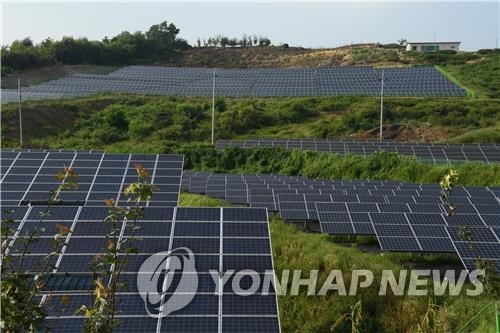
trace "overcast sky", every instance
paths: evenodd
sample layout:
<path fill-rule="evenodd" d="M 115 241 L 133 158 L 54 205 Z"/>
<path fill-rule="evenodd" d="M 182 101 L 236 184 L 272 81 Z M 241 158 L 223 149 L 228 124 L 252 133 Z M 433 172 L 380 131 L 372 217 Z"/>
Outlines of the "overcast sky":
<path fill-rule="evenodd" d="M 330 47 L 354 43 L 372 42 L 389 43 L 404 38 L 413 41 L 462 41 L 462 50 L 472 50 L 495 47 L 499 33 L 499 5 L 497 1 L 485 2 L 444 2 L 440 3 L 422 2 L 379 2 L 370 1 L 362 3 L 345 2 L 315 3 L 285 2 L 273 3 L 264 2 L 244 3 L 140 3 L 126 2 L 104 3 L 34 3 L 4 2 L 2 6 L 2 45 L 29 36 L 37 43 L 46 38 L 59 39 L 63 36 L 86 37 L 100 40 L 106 36 L 113 36 L 124 30 L 130 31 L 147 30 L 151 25 L 164 21 L 173 22 L 180 30 L 180 35 L 194 45 L 198 37 L 205 38 L 218 34 L 239 37 L 244 33 L 268 36 L 274 44 L 287 43 L 294 46 L 313 47 Z"/>

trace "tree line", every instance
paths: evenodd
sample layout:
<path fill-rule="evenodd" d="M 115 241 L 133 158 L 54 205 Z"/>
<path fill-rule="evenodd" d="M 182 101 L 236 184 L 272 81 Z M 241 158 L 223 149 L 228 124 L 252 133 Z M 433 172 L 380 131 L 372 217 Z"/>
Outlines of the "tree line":
<path fill-rule="evenodd" d="M 21 40 L 17 40 L 6 46 L 2 46 L 1 51 L 2 61 L 1 70 L 2 76 L 14 71 L 51 65 L 64 64 L 122 65 L 141 63 L 158 62 L 162 59 L 168 59 L 180 51 L 193 47 L 186 40 L 178 37 L 179 30 L 174 24 L 165 21 L 161 23 L 153 25 L 145 32 L 138 31 L 133 33 L 124 31 L 111 38 L 106 37 L 101 41 L 82 38 L 64 37 L 60 40 L 46 39 L 40 43 L 36 44 L 28 37 Z M 267 46 L 271 44 L 270 40 L 266 37 L 245 35 L 241 39 L 231 38 L 219 35 L 203 41 L 203 46 L 207 47 L 230 46 L 237 47 L 258 46 Z M 202 47 L 202 41 L 198 39 L 198 46 Z"/>
<path fill-rule="evenodd" d="M 242 38 L 234 38 L 223 35 L 218 34 L 213 37 L 209 37 L 208 39 L 197 39 L 197 47 L 241 47 L 264 46 L 270 46 L 272 41 L 268 38 L 263 36 L 243 34 Z"/>

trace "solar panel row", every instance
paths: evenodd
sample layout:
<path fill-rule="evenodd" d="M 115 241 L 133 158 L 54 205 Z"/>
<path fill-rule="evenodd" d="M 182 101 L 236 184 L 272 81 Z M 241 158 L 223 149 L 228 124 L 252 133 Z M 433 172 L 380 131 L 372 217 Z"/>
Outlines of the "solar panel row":
<path fill-rule="evenodd" d="M 252 139 L 246 141 L 224 140 L 218 140 L 216 143 L 216 148 L 221 149 L 232 147 L 248 148 L 261 147 L 279 147 L 287 149 L 299 149 L 344 155 L 353 154 L 367 156 L 378 151 L 387 151 L 397 153 L 401 155 L 412 156 L 428 161 L 436 163 L 459 161 L 482 161 L 488 163 L 496 163 L 500 162 L 500 146 L 497 144 L 431 144 L 405 143 L 390 141 L 363 141 L 343 140 L 321 139 Z"/>
<path fill-rule="evenodd" d="M 452 192 L 452 201 L 456 206 L 455 215 L 447 216 L 448 209 L 441 198 L 442 192 L 437 184 L 411 184 L 398 182 L 350 180 L 312 180 L 302 177 L 292 177 L 280 175 L 242 175 L 184 172 L 181 188 L 191 192 L 200 193 L 225 199 L 230 202 L 255 207 L 266 207 L 270 211 L 278 212 L 283 219 L 292 222 L 309 221 L 318 221 L 322 233 L 352 235 L 376 235 L 383 251 L 444 252 L 458 253 L 467 269 L 472 269 L 475 258 L 471 257 L 474 253 L 464 251 L 466 242 L 462 239 L 452 236 L 458 234 L 458 229 L 463 227 L 472 228 L 475 236 L 472 241 L 478 249 L 486 247 L 485 251 L 490 251 L 481 257 L 492 260 L 500 272 L 500 258 L 495 251 L 491 252 L 490 248 L 499 247 L 500 243 L 495 232 L 500 226 L 500 192 L 498 187 L 453 187 Z M 231 194 L 236 190 L 239 194 L 235 197 Z"/>
<path fill-rule="evenodd" d="M 465 96 L 465 92 L 432 67 L 404 68 L 395 68 L 349 67 L 348 66 L 328 68 L 252 69 L 216 69 L 216 95 L 234 97 L 251 96 L 260 97 L 285 96 L 322 96 L 355 95 L 378 96 L 380 92 L 380 81 L 382 70 L 384 70 L 384 91 L 387 96 Z M 68 98 L 100 92 L 109 92 L 193 96 L 210 96 L 212 92 L 213 69 L 199 68 L 181 68 L 154 66 L 128 66 L 106 75 L 88 74 L 76 74 L 24 88 L 22 94 L 24 100 Z M 18 100 L 18 91 L 10 89 L 2 89 L 2 103 L 14 102 Z"/>
<path fill-rule="evenodd" d="M 72 168 L 78 175 L 78 186 L 76 190 L 59 192 L 58 198 L 62 203 L 85 206 L 104 205 L 104 200 L 113 198 L 118 205 L 127 205 L 127 199 L 123 193 L 125 186 L 137 180 L 136 164 L 146 168 L 150 174 L 150 182 L 156 186 L 156 191 L 146 206 L 177 206 L 179 187 L 183 165 L 183 155 L 177 155 L 105 154 L 107 153 L 85 152 L 21 151 L 1 151 L 1 159 L 2 205 L 11 205 L 46 204 L 48 197 L 48 192 L 57 188 L 59 180 L 54 176 L 66 166 Z"/>

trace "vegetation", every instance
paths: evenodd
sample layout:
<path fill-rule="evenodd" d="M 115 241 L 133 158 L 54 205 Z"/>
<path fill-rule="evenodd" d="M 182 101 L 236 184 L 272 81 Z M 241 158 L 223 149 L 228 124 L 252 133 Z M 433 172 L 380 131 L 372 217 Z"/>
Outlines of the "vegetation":
<path fill-rule="evenodd" d="M 84 64 L 107 65 L 120 65 L 132 63 L 154 62 L 161 58 L 168 58 L 176 52 L 190 47 L 186 41 L 177 37 L 180 30 L 172 23 L 168 24 L 166 21 L 152 26 L 144 33 L 139 31 L 134 33 L 124 31 L 110 39 L 106 38 L 101 41 L 90 41 L 86 38 L 63 37 L 59 42 L 48 38 L 36 46 L 29 37 L 22 40 L 15 41 L 10 45 L 2 48 L 2 64 L 1 71 L 2 75 L 19 70 L 57 64 Z"/>
<path fill-rule="evenodd" d="M 306 287 L 296 296 L 287 295 L 279 297 L 280 314 L 283 331 L 290 332 L 328 332 L 333 323 L 337 324 L 335 332 L 347 332 L 352 330 L 350 321 L 337 322 L 344 314 L 353 312 L 351 307 L 360 301 L 362 314 L 361 325 L 362 331 L 371 332 L 416 332 L 425 320 L 430 304 L 436 308 L 435 316 L 431 322 L 431 329 L 422 331 L 429 332 L 456 331 L 481 309 L 496 297 L 489 293 L 478 297 L 455 297 L 430 295 L 426 297 L 414 296 L 397 297 L 393 295 L 379 296 L 377 288 L 368 288 L 360 292 L 355 296 L 341 296 L 334 291 L 323 297 L 306 295 Z M 326 235 L 303 233 L 292 226 L 282 222 L 278 217 L 272 217 L 271 232 L 275 269 L 279 278 L 284 269 L 300 269 L 306 271 L 319 268 L 318 277 L 318 288 L 322 285 L 331 270 L 339 269 L 343 272 L 350 272 L 355 269 L 368 269 L 374 273 L 374 281 L 380 281 L 380 273 L 385 269 L 397 271 L 404 268 L 389 255 L 380 255 L 362 252 L 355 248 L 331 243 Z M 494 317 L 484 317 L 477 325 L 487 332 L 494 330 Z M 350 286 L 351 275 L 344 274 L 344 284 Z"/>
<path fill-rule="evenodd" d="M 460 65 L 452 64 L 445 66 L 446 70 L 468 87 L 472 89 L 480 95 L 479 97 L 496 98 L 500 98 L 500 52 L 497 51 L 482 59 L 472 61 L 468 63 Z"/>
<path fill-rule="evenodd" d="M 238 47 L 267 46 L 271 45 L 271 42 L 269 38 L 262 36 L 244 34 L 241 39 L 233 38 L 220 34 L 213 37 L 209 37 L 208 39 L 202 39 L 198 38 L 197 43 L 198 47 Z"/>
<path fill-rule="evenodd" d="M 120 147 L 141 148 L 146 152 L 161 152 L 160 147 L 173 143 L 209 142 L 211 133 L 211 100 L 203 98 L 188 98 L 153 96 L 115 95 L 99 95 L 70 100 L 32 101 L 23 103 L 24 142 L 29 146 L 106 149 L 116 149 Z M 258 137 L 345 137 L 374 138 L 379 134 L 371 131 L 379 125 L 379 100 L 368 97 L 334 97 L 314 98 L 303 98 L 237 99 L 216 99 L 216 137 L 220 139 Z M 385 98 L 385 132 L 387 138 L 409 141 L 451 141 L 456 137 L 473 142 L 491 142 L 496 140 L 500 121 L 500 111 L 497 100 L 489 100 L 454 98 L 447 99 L 431 98 Z M 2 140 L 5 147 L 18 145 L 18 105 L 10 104 L 2 107 Z"/>
<path fill-rule="evenodd" d="M 237 173 L 277 173 L 289 175 L 298 175 L 316 179 L 365 179 L 396 180 L 407 182 L 438 183 L 449 170 L 449 165 L 434 165 L 422 162 L 410 157 L 403 157 L 391 152 L 379 152 L 366 157 L 351 155 L 345 157 L 337 155 L 296 150 L 291 150 L 271 148 L 258 148 L 248 149 L 234 148 L 217 151 L 209 146 L 198 146 L 194 147 L 181 147 L 167 151 L 185 154 L 185 168 L 198 170 Z M 459 163 L 452 167 L 461 175 L 457 185 L 480 186 L 490 186 L 500 184 L 500 164 L 485 164 L 480 162 Z"/>
<path fill-rule="evenodd" d="M 45 308 L 39 304 L 39 294 L 44 288 L 45 281 L 51 272 L 57 259 L 61 252 L 70 229 L 64 225 L 56 225 L 52 248 L 48 249 L 50 253 L 42 256 L 30 267 L 25 263 L 26 257 L 34 243 L 38 241 L 40 232 L 47 227 L 46 219 L 49 217 L 51 208 L 58 203 L 59 193 L 77 188 L 77 176 L 70 168 L 66 168 L 55 176 L 60 183 L 55 186 L 54 190 L 49 192 L 46 206 L 40 213 L 32 228 L 22 231 L 15 240 L 15 244 L 11 244 L 20 222 L 10 217 L 13 211 L 2 211 L 1 244 L 1 260 L 0 264 L 1 274 L 1 317 L 0 326 L 5 332 L 38 331 L 44 329 Z M 13 253 L 19 255 L 14 258 Z"/>
<path fill-rule="evenodd" d="M 179 199 L 179 206 L 184 207 L 227 207 L 230 205 L 226 201 L 221 199 L 213 198 L 203 195 L 185 192 L 182 192 Z"/>

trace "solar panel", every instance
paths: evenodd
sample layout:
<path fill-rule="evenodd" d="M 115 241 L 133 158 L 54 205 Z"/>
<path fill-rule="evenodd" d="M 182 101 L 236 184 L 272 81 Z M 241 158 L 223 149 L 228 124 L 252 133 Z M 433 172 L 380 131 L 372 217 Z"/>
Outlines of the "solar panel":
<path fill-rule="evenodd" d="M 112 228 L 101 221 L 108 215 L 109 208 L 96 202 L 112 194 L 118 197 L 124 183 L 134 171 L 131 162 L 142 162 L 145 166 L 152 167 L 152 182 L 158 185 L 158 196 L 146 204 L 137 223 L 136 240 L 131 244 L 139 253 L 130 255 L 120 280 L 129 285 L 117 292 L 119 331 L 193 329 L 225 331 L 224 327 L 259 327 L 264 323 L 268 332 L 280 332 L 276 298 L 273 288 L 264 298 L 241 297 L 229 291 L 216 294 L 220 281 L 213 282 L 210 270 L 221 272 L 230 269 L 253 269 L 260 274 L 274 275 L 270 243 L 267 210 L 260 208 L 192 208 L 176 207 L 183 161 L 182 156 L 162 155 L 143 155 L 90 153 L 79 159 L 85 152 L 66 152 L 25 151 L 15 153 L 19 160 L 35 166 L 28 169 L 11 169 L 13 178 L 2 179 L 2 197 L 14 201 L 12 206 L 2 205 L 2 209 L 14 210 L 9 215 L 17 220 L 9 250 L 15 264 L 19 264 L 24 236 L 35 228 L 42 213 L 46 216 L 38 233 L 38 240 L 28 246 L 29 252 L 23 262 L 23 272 L 35 272 L 44 254 L 54 251 L 54 241 L 55 225 L 65 226 L 71 231 L 63 238 L 48 266 L 52 274 L 47 279 L 40 301 L 50 303 L 47 324 L 57 330 L 71 331 L 81 329 L 83 316 L 74 312 L 83 304 L 90 305 L 90 297 L 87 291 L 91 288 L 92 275 L 90 266 L 95 260 L 97 254 L 104 252 L 110 241 L 105 236 Z M 150 255 L 184 246 L 190 248 L 194 254 L 196 270 L 199 276 L 198 290 L 189 305 L 159 320 L 149 317 L 136 285 L 137 273 L 142 264 Z M 61 161 L 77 164 L 84 180 L 80 190 L 87 200 L 80 206 L 53 206 L 48 211 L 44 205 L 20 205 L 22 200 L 12 193 L 42 193 L 48 189 L 47 183 L 37 181 L 36 177 L 48 174 L 39 180 L 48 181 L 50 173 L 55 171 Z M 119 226 L 121 230 L 118 240 L 124 242 L 133 235 L 123 222 Z M 114 183 L 113 172 L 106 171 L 115 169 L 121 172 Z M 236 317 L 240 324 L 222 325 Z M 181 274 L 173 274 L 168 278 L 178 281 Z M 45 297 L 48 292 L 58 292 L 54 297 Z M 231 313 L 226 313 L 227 303 L 231 303 Z M 2 163 L 9 155 L 2 151 Z M 70 303 L 64 300 L 63 294 L 69 295 Z M 62 315 L 66 315 L 65 319 L 58 319 Z M 53 161 L 48 167 L 46 161 Z M 63 198 L 69 200 L 74 197 Z"/>
<path fill-rule="evenodd" d="M 250 69 L 216 69 L 215 91 L 218 96 L 236 97 L 325 96 L 352 95 L 378 96 L 380 92 L 380 81 L 381 69 L 369 67 L 355 67 L 344 66 L 328 68 Z M 22 89 L 22 100 L 70 98 L 100 92 L 112 92 L 163 95 L 198 96 L 210 96 L 212 92 L 212 70 L 201 68 L 181 68 L 157 66 L 127 66 L 106 75 L 90 74 L 75 74 L 34 85 Z M 389 96 L 465 96 L 465 91 L 457 86 L 432 67 L 385 68 L 386 84 L 383 92 Z M 2 89 L 2 103 L 18 102 L 18 90 Z M 329 145 L 319 145 L 313 141 L 303 145 L 329 151 Z M 452 151 L 447 152 L 452 157 L 459 154 L 474 156 L 478 155 L 467 151 Z M 271 146 L 273 142 L 266 142 L 262 145 Z"/>
<path fill-rule="evenodd" d="M 378 147 L 374 147 L 374 142 L 368 141 L 356 141 L 329 139 L 320 141 L 325 139 L 253 139 L 251 144 L 247 141 L 236 141 L 226 140 L 216 143 L 216 148 L 221 149 L 235 146 L 247 148 L 258 146 L 275 147 L 279 147 L 287 149 L 298 149 L 339 154 L 341 155 L 352 154 L 367 156 L 377 151 L 390 151 L 407 156 L 413 156 L 425 161 L 436 163 L 449 163 L 459 161 L 481 161 L 487 163 L 494 163 L 500 161 L 500 147 L 495 144 L 480 144 L 468 147 L 464 144 L 448 144 L 441 147 L 432 144 L 404 143 L 391 141 L 377 142 Z M 477 193 L 464 193 L 461 195 L 474 196 L 481 196 L 486 193 L 480 191 Z M 331 149 L 325 149 L 325 144 L 329 144 Z M 450 151 L 457 151 L 454 154 Z M 386 193 L 382 195 L 390 195 Z M 306 140 L 313 140 L 312 142 Z"/>
<path fill-rule="evenodd" d="M 173 206 L 177 205 L 183 161 L 183 157 L 179 155 L 149 155 L 115 154 L 64 151 L 56 152 L 35 152 L 23 151 L 18 154 L 15 164 L 29 164 L 33 167 L 22 167 L 14 166 L 3 174 L 2 183 L 2 204 L 41 205 L 47 204 L 48 196 L 48 191 L 56 189 L 59 182 L 54 176 L 66 166 L 73 168 L 79 175 L 77 180 L 78 188 L 60 192 L 58 196 L 60 204 L 82 206 L 89 206 L 104 205 L 104 199 L 114 199 L 117 205 L 127 205 L 127 198 L 120 193 L 128 184 L 137 180 L 135 165 L 140 164 L 148 168 L 151 183 L 157 186 L 155 193 L 146 206 Z M 5 160 L 2 156 L 2 165 Z M 160 165 L 159 163 L 170 163 Z M 160 158 L 164 162 L 159 162 Z M 106 164 L 108 162 L 115 164 Z"/>
<path fill-rule="evenodd" d="M 217 289 L 208 270 L 220 271 L 252 269 L 259 273 L 274 274 L 269 236 L 268 217 L 265 209 L 253 208 L 171 208 L 145 207 L 144 218 L 138 222 L 143 232 L 133 245 L 139 253 L 130 255 L 121 279 L 133 282 L 141 263 L 151 254 L 180 247 L 187 247 L 194 253 L 199 277 L 199 286 L 193 300 L 185 307 L 159 320 L 148 317 L 143 300 L 132 283 L 131 291 L 118 293 L 118 329 L 126 331 L 136 326 L 130 322 L 131 317 L 139 321 L 141 329 L 152 327 L 154 331 L 158 325 L 165 329 L 207 327 L 206 322 L 212 320 L 211 328 L 224 331 L 223 321 L 241 317 L 245 320 L 243 327 L 258 327 L 264 323 L 269 332 L 279 332 L 279 325 L 276 296 L 273 289 L 265 296 L 239 296 L 233 292 L 215 293 Z M 58 328 L 70 329 L 83 319 L 81 315 L 75 315 L 75 311 L 83 304 L 89 304 L 90 297 L 86 292 L 91 286 L 92 277 L 89 266 L 97 254 L 103 252 L 108 242 L 104 235 L 107 229 L 92 221 L 103 220 L 107 213 L 105 207 L 79 207 L 55 207 L 54 213 L 50 215 L 53 223 L 72 221 L 71 233 L 67 237 L 66 247 L 59 255 L 54 266 L 54 275 L 49 278 L 45 288 L 47 292 L 61 291 L 68 294 L 70 301 L 63 301 L 59 295 L 50 298 L 48 323 Z M 26 269 L 44 253 L 48 253 L 53 241 L 52 237 L 39 237 L 26 261 Z M 44 207 L 13 207 L 20 209 L 14 214 L 21 218 L 35 218 Z M 15 244 L 23 238 L 16 236 L 11 251 L 17 250 Z M 58 318 L 64 314 L 66 323 L 62 325 Z M 190 316 L 197 318 L 204 321 L 190 321 Z M 124 234 L 119 238 L 124 239 L 128 236 Z M 181 278 L 179 273 L 173 279 Z"/>

